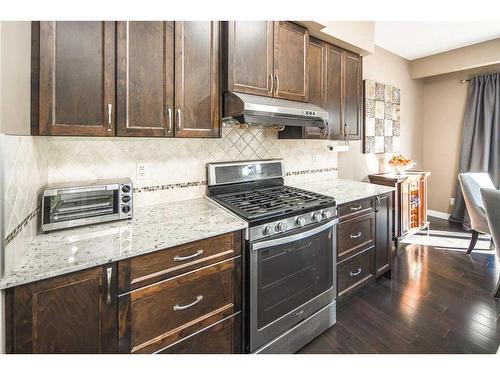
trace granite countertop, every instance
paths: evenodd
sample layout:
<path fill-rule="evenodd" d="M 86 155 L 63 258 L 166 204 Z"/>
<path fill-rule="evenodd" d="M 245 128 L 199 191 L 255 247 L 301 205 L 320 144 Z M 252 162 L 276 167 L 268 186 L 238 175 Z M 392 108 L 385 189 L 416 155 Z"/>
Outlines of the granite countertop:
<path fill-rule="evenodd" d="M 207 198 L 195 199 L 159 205 L 135 208 L 134 219 L 52 232 L 38 235 L 26 250 L 26 252 L 10 273 L 0 280 L 0 290 L 80 270 L 190 242 L 246 228 L 247 223 L 224 210 Z"/>
<path fill-rule="evenodd" d="M 329 179 L 320 181 L 292 183 L 289 185 L 299 188 L 317 193 L 334 197 L 338 205 L 365 198 L 371 197 L 389 192 L 395 191 L 395 188 L 391 187 L 342 179 Z"/>

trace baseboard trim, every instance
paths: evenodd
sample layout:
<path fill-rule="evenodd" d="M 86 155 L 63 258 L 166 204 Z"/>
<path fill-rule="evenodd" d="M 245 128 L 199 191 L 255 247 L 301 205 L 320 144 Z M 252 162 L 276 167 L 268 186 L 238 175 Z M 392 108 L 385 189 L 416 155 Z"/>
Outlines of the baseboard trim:
<path fill-rule="evenodd" d="M 440 218 L 446 220 L 448 220 L 450 216 L 451 215 L 443 212 L 432 210 L 427 210 L 427 215 L 433 217 Z"/>

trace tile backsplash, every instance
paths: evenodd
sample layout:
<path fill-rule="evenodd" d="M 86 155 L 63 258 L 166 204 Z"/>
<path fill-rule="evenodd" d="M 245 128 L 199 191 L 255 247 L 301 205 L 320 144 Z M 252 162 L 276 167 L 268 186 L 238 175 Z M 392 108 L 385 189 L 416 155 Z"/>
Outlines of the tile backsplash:
<path fill-rule="evenodd" d="M 196 198 L 204 195 L 206 187 L 206 163 L 211 162 L 276 158 L 283 158 L 285 171 L 289 173 L 302 171 L 323 170 L 323 173 L 336 174 L 337 154 L 327 149 L 328 141 L 308 140 L 278 140 L 277 132 L 271 129 L 251 127 L 246 129 L 223 127 L 221 139 L 198 139 L 100 138 L 51 137 L 46 140 L 48 164 L 48 183 L 121 177 L 132 177 L 136 191 L 135 204 L 142 205 L 184 199 Z M 136 179 L 137 162 L 146 163 L 148 179 Z M 290 178 L 300 179 L 302 175 L 290 175 Z M 317 156 L 313 164 L 313 155 Z"/>
<path fill-rule="evenodd" d="M 287 182 L 305 179 L 319 179 L 337 177 L 337 153 L 326 148 L 333 142 L 314 140 L 278 140 L 277 132 L 273 129 L 252 127 L 245 129 L 234 127 L 222 127 L 222 138 L 210 139 L 103 138 L 83 137 L 28 137 L 6 136 L 5 159 L 6 208 L 5 221 L 5 239 L 8 243 L 5 253 L 7 270 L 22 254 L 26 243 L 32 240 L 39 226 L 38 212 L 41 189 L 47 184 L 110 178 L 129 177 L 133 180 L 135 205 L 145 205 L 201 197 L 205 195 L 206 185 L 206 163 L 223 161 L 283 158 Z M 136 179 L 137 162 L 147 165 L 147 179 Z"/>

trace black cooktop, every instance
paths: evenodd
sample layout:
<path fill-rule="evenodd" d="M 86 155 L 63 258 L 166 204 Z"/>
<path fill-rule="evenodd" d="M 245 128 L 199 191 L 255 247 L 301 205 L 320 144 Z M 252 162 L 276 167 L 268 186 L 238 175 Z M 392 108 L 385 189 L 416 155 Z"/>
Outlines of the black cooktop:
<path fill-rule="evenodd" d="M 313 210 L 335 205 L 335 199 L 331 197 L 288 186 L 273 186 L 275 187 L 264 188 L 238 192 L 234 192 L 216 195 L 211 197 L 225 207 L 251 222 L 258 220 L 259 221 L 271 218 L 290 216 Z"/>

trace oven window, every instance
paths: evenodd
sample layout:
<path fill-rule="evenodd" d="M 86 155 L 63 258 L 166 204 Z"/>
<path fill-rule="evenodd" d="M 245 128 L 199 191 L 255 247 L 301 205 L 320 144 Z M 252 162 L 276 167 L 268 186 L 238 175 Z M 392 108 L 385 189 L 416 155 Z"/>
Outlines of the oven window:
<path fill-rule="evenodd" d="M 259 329 L 263 327 L 332 287 L 333 283 L 333 229 L 331 228 L 315 235 L 304 239 L 260 250 L 257 255 L 258 273 L 257 279 L 258 311 L 257 325 Z"/>
<path fill-rule="evenodd" d="M 100 191 L 95 191 L 63 194 L 44 198 L 44 224 L 68 221 L 113 214 L 118 212 L 118 191 L 114 190 L 104 190 Z"/>

